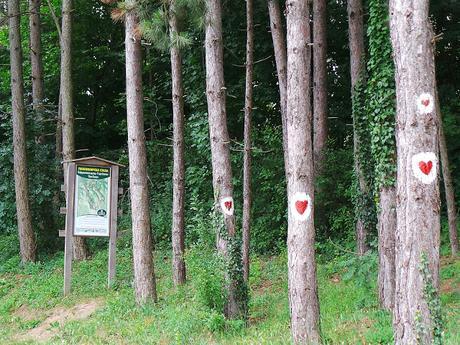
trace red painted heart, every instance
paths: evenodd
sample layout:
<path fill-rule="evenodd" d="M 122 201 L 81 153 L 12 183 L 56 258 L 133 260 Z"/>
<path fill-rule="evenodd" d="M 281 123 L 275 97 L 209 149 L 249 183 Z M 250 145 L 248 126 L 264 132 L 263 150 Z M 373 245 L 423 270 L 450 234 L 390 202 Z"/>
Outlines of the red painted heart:
<path fill-rule="evenodd" d="M 425 105 L 423 106 L 428 107 L 429 103 L 430 105 L 430 100 L 428 99 L 423 100 L 421 101 L 422 105 Z"/>
<path fill-rule="evenodd" d="M 230 210 L 232 207 L 232 201 L 226 201 L 225 200 L 224 205 L 227 209 L 228 210 Z"/>
<path fill-rule="evenodd" d="M 298 200 L 297 202 L 296 200 L 295 206 L 299 214 L 303 215 L 308 206 L 308 201 L 306 200 Z"/>
<path fill-rule="evenodd" d="M 424 162 L 425 161 L 420 161 L 419 163 L 419 167 L 422 172 L 426 175 L 429 175 L 433 166 L 433 165 L 432 161 Z"/>

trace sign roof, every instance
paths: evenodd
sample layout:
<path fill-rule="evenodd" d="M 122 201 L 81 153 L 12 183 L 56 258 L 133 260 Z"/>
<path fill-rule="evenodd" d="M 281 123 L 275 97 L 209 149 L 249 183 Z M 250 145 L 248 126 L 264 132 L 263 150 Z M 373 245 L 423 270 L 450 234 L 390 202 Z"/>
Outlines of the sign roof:
<path fill-rule="evenodd" d="M 61 162 L 61 164 L 66 163 L 81 163 L 96 164 L 99 162 L 104 164 L 102 165 L 115 165 L 121 167 L 125 167 L 125 166 L 116 162 L 110 161 L 99 157 L 93 156 L 89 157 L 85 157 L 71 160 L 66 160 Z"/>

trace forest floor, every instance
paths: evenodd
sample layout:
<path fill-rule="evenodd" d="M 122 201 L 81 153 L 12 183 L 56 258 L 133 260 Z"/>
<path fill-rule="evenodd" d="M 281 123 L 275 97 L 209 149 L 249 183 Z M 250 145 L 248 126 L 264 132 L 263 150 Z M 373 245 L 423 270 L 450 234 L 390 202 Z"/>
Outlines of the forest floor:
<path fill-rule="evenodd" d="M 106 276 L 107 252 L 101 249 L 89 260 L 74 264 L 72 292 L 69 297 L 62 298 L 63 272 L 63 253 L 58 253 L 41 262 L 18 268 L 19 259 L 14 257 L 0 264 L 0 344 L 48 343 L 57 344 L 290 344 L 287 287 L 286 254 L 270 257 L 254 257 L 251 265 L 249 327 L 240 321 L 226 321 L 221 314 L 208 306 L 202 301 L 212 301 L 213 293 L 220 294 L 212 284 L 214 277 L 202 251 L 193 249 L 188 264 L 188 284 L 179 290 L 172 287 L 170 258 L 167 251 L 158 250 L 155 259 L 159 300 L 158 304 L 137 308 L 133 296 L 130 244 L 121 242 L 117 257 L 117 283 L 111 291 L 106 288 Z M 318 276 L 321 312 L 321 325 L 325 344 L 387 344 L 392 342 L 391 316 L 378 308 L 375 285 L 375 265 L 368 265 L 341 257 L 324 260 L 319 256 Z M 444 344 L 460 344 L 460 261 L 443 256 L 441 275 L 442 279 L 441 294 L 445 331 Z M 363 260 L 375 263 L 375 254 Z"/>

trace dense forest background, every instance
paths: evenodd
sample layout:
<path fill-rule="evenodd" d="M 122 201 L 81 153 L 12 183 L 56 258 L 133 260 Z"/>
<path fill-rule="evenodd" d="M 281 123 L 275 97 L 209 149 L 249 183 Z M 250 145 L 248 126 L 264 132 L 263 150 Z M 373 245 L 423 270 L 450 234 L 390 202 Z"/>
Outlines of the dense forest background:
<path fill-rule="evenodd" d="M 123 24 L 112 21 L 109 8 L 98 1 L 75 1 L 73 30 L 73 70 L 77 157 L 96 155 L 125 164 L 127 160 Z M 343 247 L 354 248 L 353 173 L 352 128 L 346 1 L 328 1 L 328 113 L 329 138 L 324 172 L 316 181 L 318 192 L 315 220 L 319 253 L 332 253 L 320 250 L 324 246 L 334 248 L 329 239 Z M 285 183 L 282 152 L 282 134 L 276 71 L 266 2 L 261 0 L 255 2 L 255 62 L 254 75 L 253 154 L 254 204 L 251 248 L 258 253 L 277 253 L 285 247 L 287 222 Z M 31 201 L 41 254 L 62 249 L 62 244 L 57 238 L 57 232 L 63 221 L 50 202 L 62 182 L 56 178 L 60 161 L 55 154 L 60 55 L 58 34 L 48 4 L 42 5 L 42 37 L 45 78 L 46 110 L 43 121 L 37 121 L 31 105 L 30 62 L 24 58 L 25 87 L 28 101 L 27 130 Z M 186 240 L 188 244 L 203 242 L 214 244 L 214 233 L 208 221 L 213 200 L 210 153 L 205 92 L 204 35 L 198 23 L 188 23 L 189 46 L 183 52 L 186 126 Z M 169 54 L 143 40 L 143 77 L 145 121 L 148 155 L 148 170 L 151 189 L 151 216 L 156 246 L 169 246 L 171 224 L 172 162 L 172 135 L 171 82 Z M 436 51 L 437 78 L 450 162 L 456 189 L 456 199 L 460 200 L 460 97 L 460 73 L 458 69 L 460 56 L 460 7 L 456 1 L 443 0 L 430 3 L 435 34 L 443 34 Z M 245 41 L 245 2 L 224 1 L 223 10 L 225 80 L 227 89 L 228 126 L 230 135 L 237 217 L 241 217 L 242 193 L 242 161 Z M 0 19 L 0 211 L 0 234 L 8 236 L 12 241 L 16 237 L 10 104 L 9 60 L 6 18 L 4 13 Z M 22 40 L 25 58 L 28 51 L 28 19 L 22 16 Z M 0 255 L 5 259 L 15 253 L 17 246 L 8 246 Z M 60 14 L 60 1 L 52 0 L 50 4 L 56 15 Z M 122 169 L 121 185 L 127 187 L 127 169 Z M 129 197 L 122 197 L 123 207 L 128 210 Z M 35 140 L 41 133 L 45 133 L 44 143 Z M 442 239 L 447 240 L 445 226 Z M 375 244 L 375 235 L 369 239 Z"/>

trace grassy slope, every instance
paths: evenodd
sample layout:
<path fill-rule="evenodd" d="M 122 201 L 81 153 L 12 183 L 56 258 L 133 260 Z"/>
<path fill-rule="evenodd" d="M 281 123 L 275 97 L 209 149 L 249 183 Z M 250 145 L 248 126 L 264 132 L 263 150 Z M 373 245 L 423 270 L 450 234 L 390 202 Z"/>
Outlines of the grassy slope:
<path fill-rule="evenodd" d="M 174 291 L 170 277 L 170 261 L 166 253 L 157 253 L 156 266 L 160 300 L 158 305 L 136 308 L 131 285 L 131 261 L 129 244 L 124 244 L 118 253 L 118 283 L 113 292 L 105 288 L 107 255 L 105 251 L 100 252 L 90 261 L 78 263 L 74 266 L 73 292 L 70 297 L 62 299 L 63 253 L 43 263 L 33 264 L 19 270 L 7 267 L 17 267 L 17 258 L 12 259 L 3 266 L 4 273 L 0 274 L 0 344 L 12 344 L 17 335 L 35 327 L 45 318 L 45 312 L 57 306 L 71 306 L 99 296 L 104 299 L 106 305 L 86 320 L 67 322 L 64 326 L 54 325 L 57 334 L 49 343 L 87 344 L 289 344 L 289 314 L 287 296 L 286 263 L 284 254 L 273 258 L 254 258 L 252 263 L 251 284 L 250 327 L 246 328 L 238 321 L 225 321 L 220 314 L 204 306 L 196 294 L 199 284 L 195 264 L 188 274 L 190 280 L 185 288 Z M 354 278 L 346 281 L 342 279 L 343 262 L 335 260 L 322 265 L 318 268 L 323 336 L 326 344 L 391 344 L 392 336 L 390 315 L 377 309 L 374 284 L 357 284 Z M 460 332 L 457 326 L 460 322 L 460 260 L 445 262 L 442 270 L 443 286 L 442 301 L 446 318 L 446 344 L 460 344 Z M 27 306 L 33 315 L 26 320 L 13 313 L 21 306 Z"/>

